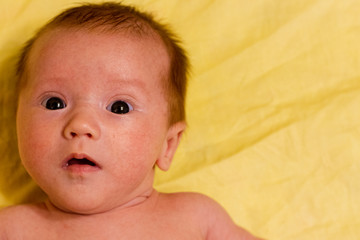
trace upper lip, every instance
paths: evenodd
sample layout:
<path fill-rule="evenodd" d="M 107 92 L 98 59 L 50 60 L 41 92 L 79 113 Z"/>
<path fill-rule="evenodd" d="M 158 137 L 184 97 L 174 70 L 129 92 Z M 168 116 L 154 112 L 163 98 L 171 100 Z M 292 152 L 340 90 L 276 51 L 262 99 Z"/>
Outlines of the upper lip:
<path fill-rule="evenodd" d="M 88 155 L 84 153 L 73 153 L 71 154 L 67 157 L 66 158 L 63 163 L 62 167 L 64 168 L 68 167 L 69 161 L 73 159 L 86 159 L 94 164 L 96 167 L 101 168 L 101 166 L 92 158 Z"/>

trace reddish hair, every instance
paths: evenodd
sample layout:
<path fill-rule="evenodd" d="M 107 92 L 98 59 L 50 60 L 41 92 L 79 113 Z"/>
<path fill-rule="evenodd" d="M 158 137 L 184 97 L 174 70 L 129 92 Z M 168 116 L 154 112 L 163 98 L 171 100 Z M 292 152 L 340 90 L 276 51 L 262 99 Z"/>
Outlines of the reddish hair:
<path fill-rule="evenodd" d="M 188 70 L 189 66 L 188 58 L 177 37 L 169 30 L 167 26 L 154 20 L 154 17 L 148 13 L 142 12 L 131 6 L 127 6 L 120 3 L 108 2 L 100 4 L 86 4 L 76 7 L 68 9 L 58 15 L 38 31 L 34 37 L 29 40 L 22 50 L 17 66 L 18 84 L 18 91 L 20 91 L 26 82 L 26 67 L 28 58 L 31 50 L 34 44 L 42 35 L 48 31 L 59 27 L 84 29 L 94 29 L 109 32 L 116 32 L 120 30 L 125 30 L 140 36 L 145 35 L 150 36 L 155 34 L 159 36 L 164 44 L 170 57 L 170 64 L 169 75 L 164 84 L 167 96 L 169 115 L 169 123 L 173 124 L 180 121 L 185 121 L 185 100 Z"/>

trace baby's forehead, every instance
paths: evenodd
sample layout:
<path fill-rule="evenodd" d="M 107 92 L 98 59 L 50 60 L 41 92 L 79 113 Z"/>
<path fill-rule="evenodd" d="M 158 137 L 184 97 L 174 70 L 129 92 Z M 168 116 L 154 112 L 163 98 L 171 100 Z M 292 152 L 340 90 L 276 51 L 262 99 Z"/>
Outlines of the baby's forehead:
<path fill-rule="evenodd" d="M 139 35 L 126 32 L 112 32 L 95 29 L 56 28 L 49 31 L 40 36 L 34 44 L 28 59 L 27 68 L 29 78 L 52 75 L 60 71 L 53 72 L 59 69 L 67 70 L 69 65 L 76 66 L 80 62 L 79 69 L 83 65 L 90 65 L 95 66 L 100 69 L 114 69 L 114 67 L 130 63 L 133 59 L 137 59 L 138 65 L 132 65 L 140 68 L 145 67 L 150 73 L 155 74 L 166 81 L 169 77 L 170 69 L 170 57 L 164 43 L 158 38 L 151 36 Z M 122 58 L 121 55 L 129 56 L 129 60 Z M 44 68 L 43 65 L 50 66 L 54 66 L 54 68 Z M 97 61 L 97 65 L 92 63 Z"/>
<path fill-rule="evenodd" d="M 74 33 L 78 35 L 94 35 L 101 36 L 105 38 L 110 38 L 114 39 L 119 38 L 127 38 L 133 41 L 139 41 L 146 42 L 157 43 L 159 48 L 165 48 L 167 51 L 167 46 L 160 35 L 155 31 L 148 27 L 149 29 L 145 31 L 144 30 L 140 31 L 132 29 L 126 28 L 120 27 L 122 28 L 113 28 L 109 26 L 99 26 L 95 27 L 83 26 L 73 26 L 69 27 L 65 26 L 59 26 L 47 29 L 41 34 L 37 38 L 34 43 L 35 45 L 37 42 L 46 41 L 49 36 L 56 34 L 59 36 L 64 35 L 68 35 Z"/>
<path fill-rule="evenodd" d="M 94 42 L 100 38 L 104 40 L 93 44 L 108 45 L 109 48 L 114 47 L 119 44 L 123 44 L 124 40 L 130 40 L 127 42 L 139 43 L 139 46 L 144 45 L 148 49 L 152 51 L 160 52 L 167 57 L 168 67 L 170 67 L 171 55 L 169 50 L 159 34 L 153 32 L 146 34 L 130 31 L 123 29 L 116 30 L 112 29 L 107 29 L 102 27 L 94 28 L 87 28 L 73 27 L 69 28 L 61 26 L 43 32 L 34 42 L 29 54 L 30 59 L 37 55 L 42 55 L 43 51 L 55 48 L 54 43 L 55 42 L 64 46 L 71 45 L 77 37 L 86 38 L 87 43 L 91 43 Z M 84 43 L 84 48 L 91 47 L 90 45 L 88 46 Z M 73 53 L 76 54 L 76 48 Z"/>

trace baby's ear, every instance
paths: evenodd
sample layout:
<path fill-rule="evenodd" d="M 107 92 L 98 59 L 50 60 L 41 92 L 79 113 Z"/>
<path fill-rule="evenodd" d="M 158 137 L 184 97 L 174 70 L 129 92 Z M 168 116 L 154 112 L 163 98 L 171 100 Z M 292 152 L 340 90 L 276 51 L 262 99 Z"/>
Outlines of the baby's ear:
<path fill-rule="evenodd" d="M 163 146 L 162 152 L 158 159 L 156 163 L 159 168 L 164 171 L 167 171 L 170 167 L 172 160 L 180 141 L 182 135 L 185 130 L 186 126 L 185 122 L 181 121 L 174 124 L 170 127 L 167 133 L 167 136 Z"/>

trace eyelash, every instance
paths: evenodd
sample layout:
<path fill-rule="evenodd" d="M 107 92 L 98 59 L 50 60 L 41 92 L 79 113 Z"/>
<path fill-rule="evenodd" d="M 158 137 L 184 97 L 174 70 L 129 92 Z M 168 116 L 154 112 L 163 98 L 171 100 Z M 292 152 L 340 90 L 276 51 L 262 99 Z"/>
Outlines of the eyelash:
<path fill-rule="evenodd" d="M 106 107 L 107 110 L 115 114 L 126 114 L 133 110 L 133 106 L 129 103 L 125 101 L 121 100 L 117 100 L 115 101 L 114 101 Z M 117 106 L 114 104 L 122 104 L 122 106 Z"/>
<path fill-rule="evenodd" d="M 41 105 L 45 107 L 46 109 L 51 110 L 59 110 L 65 108 L 67 105 L 63 99 L 59 97 L 51 96 L 53 97 L 48 97 L 41 102 Z M 52 100 L 53 102 L 50 101 Z M 57 101 L 59 102 L 54 102 Z"/>
<path fill-rule="evenodd" d="M 106 111 L 107 110 L 115 114 L 126 114 L 133 110 L 134 109 L 132 105 L 126 101 L 121 100 L 118 100 L 114 101 L 106 107 Z M 54 111 L 55 110 L 59 110 L 65 108 L 67 105 L 63 99 L 59 97 L 51 96 L 52 97 L 48 97 L 41 102 L 41 105 L 47 109 L 50 110 Z M 118 106 L 114 105 L 117 104 Z"/>

